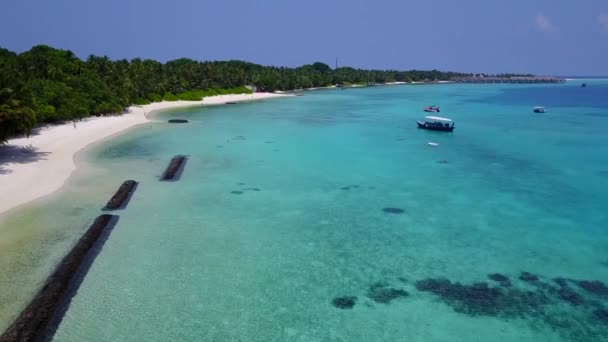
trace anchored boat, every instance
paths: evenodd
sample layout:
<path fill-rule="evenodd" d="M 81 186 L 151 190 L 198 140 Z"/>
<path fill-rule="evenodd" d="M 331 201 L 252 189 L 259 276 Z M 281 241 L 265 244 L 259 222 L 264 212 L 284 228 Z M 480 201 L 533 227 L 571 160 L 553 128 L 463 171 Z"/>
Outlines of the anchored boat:
<path fill-rule="evenodd" d="M 538 107 L 534 107 L 533 112 L 536 113 L 545 113 L 546 111 L 545 107 L 537 106 Z"/>
<path fill-rule="evenodd" d="M 425 112 L 440 112 L 440 108 L 438 106 L 434 106 L 434 105 L 432 106 L 428 106 L 423 108 Z"/>
<path fill-rule="evenodd" d="M 418 128 L 432 130 L 452 132 L 454 129 L 454 123 L 451 119 L 447 118 L 432 116 L 426 116 L 424 121 L 417 121 Z"/>

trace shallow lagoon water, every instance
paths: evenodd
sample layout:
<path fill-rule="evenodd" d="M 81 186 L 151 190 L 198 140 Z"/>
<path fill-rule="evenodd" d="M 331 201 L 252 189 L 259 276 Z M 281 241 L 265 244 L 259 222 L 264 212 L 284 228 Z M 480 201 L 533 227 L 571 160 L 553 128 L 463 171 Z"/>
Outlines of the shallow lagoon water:
<path fill-rule="evenodd" d="M 205 341 L 596 341 L 608 338 L 608 325 L 597 312 L 608 305 L 606 294 L 588 292 L 579 286 L 577 280 L 597 280 L 608 283 L 608 212 L 608 149 L 606 105 L 608 82 L 587 80 L 588 88 L 580 89 L 578 81 L 559 85 L 470 85 L 402 86 L 310 92 L 302 97 L 220 107 L 195 108 L 158 114 L 153 122 L 89 149 L 81 157 L 83 165 L 64 191 L 5 216 L 2 227 L 54 239 L 35 242 L 23 236 L 24 245 L 38 247 L 33 255 L 10 256 L 33 270 L 27 277 L 15 271 L 14 263 L 5 262 L 6 280 L 0 284 L 12 298 L 26 298 L 30 287 L 16 287 L 14 282 L 40 279 L 99 211 L 123 179 L 137 179 L 140 185 L 113 232 L 90 269 L 55 335 L 56 341 L 170 340 Z M 416 130 L 414 121 L 423 117 L 422 106 L 440 104 L 443 114 L 456 120 L 456 132 L 449 134 Z M 164 167 L 176 153 L 190 156 L 178 182 L 158 182 Z M 583 299 L 577 306 L 561 297 L 555 277 L 569 278 L 567 286 Z M 462 284 L 428 292 L 420 281 L 441 278 Z M 487 277 L 495 272 L 508 276 L 512 284 L 507 288 Z M 352 308 L 336 308 L 335 298 L 356 297 Z M 518 279 L 523 271 L 540 276 L 536 283 Z M 532 114 L 531 106 L 539 104 L 549 108 L 545 115 Z M 188 118 L 188 125 L 166 124 L 168 118 Z M 471 284 L 487 281 L 489 291 Z M 20 300 L 1 298 L 14 307 Z M 573 103 L 589 96 L 589 102 Z"/>

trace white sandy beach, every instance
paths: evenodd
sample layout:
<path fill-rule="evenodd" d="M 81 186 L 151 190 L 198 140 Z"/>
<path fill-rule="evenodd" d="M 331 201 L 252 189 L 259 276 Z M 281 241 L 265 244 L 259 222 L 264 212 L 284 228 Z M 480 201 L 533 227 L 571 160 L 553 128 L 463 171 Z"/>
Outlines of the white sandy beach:
<path fill-rule="evenodd" d="M 14 208 L 51 193 L 60 188 L 67 180 L 76 167 L 74 159 L 75 154 L 90 144 L 114 135 L 136 125 L 148 122 L 147 115 L 152 111 L 183 107 L 205 105 L 219 105 L 228 102 L 238 102 L 288 96 L 283 94 L 267 93 L 257 93 L 253 94 L 223 95 L 204 98 L 203 101 L 181 101 L 153 103 L 148 105 L 129 107 L 129 113 L 119 116 L 92 118 L 77 122 L 60 125 L 44 127 L 28 138 L 9 139 L 7 146 L 0 146 L 0 188 L 4 195 L 0 199 L 0 214 Z"/>

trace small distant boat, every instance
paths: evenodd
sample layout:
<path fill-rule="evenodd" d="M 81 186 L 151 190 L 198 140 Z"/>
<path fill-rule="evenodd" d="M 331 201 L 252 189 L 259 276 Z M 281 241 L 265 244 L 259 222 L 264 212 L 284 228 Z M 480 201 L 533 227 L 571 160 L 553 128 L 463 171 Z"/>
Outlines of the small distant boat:
<path fill-rule="evenodd" d="M 439 143 L 431 142 L 426 143 L 430 146 L 435 147 L 439 146 Z"/>
<path fill-rule="evenodd" d="M 430 106 L 424 107 L 424 111 L 427 112 L 440 112 L 440 108 L 436 106 L 432 105 L 434 106 Z"/>
<path fill-rule="evenodd" d="M 417 121 L 418 128 L 432 130 L 452 132 L 454 129 L 454 123 L 451 119 L 447 118 L 431 116 L 426 116 L 424 121 Z"/>
<path fill-rule="evenodd" d="M 534 107 L 533 112 L 536 113 L 545 113 L 546 111 L 545 107 L 537 106 L 538 107 Z"/>

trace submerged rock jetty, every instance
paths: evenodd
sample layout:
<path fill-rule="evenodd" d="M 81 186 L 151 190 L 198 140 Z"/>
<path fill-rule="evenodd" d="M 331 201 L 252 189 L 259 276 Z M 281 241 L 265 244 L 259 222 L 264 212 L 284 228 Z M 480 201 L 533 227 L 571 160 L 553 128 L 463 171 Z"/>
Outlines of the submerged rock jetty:
<path fill-rule="evenodd" d="M 182 155 L 178 155 L 173 157 L 160 179 L 162 181 L 172 181 L 178 180 L 185 165 L 187 157 Z"/>
<path fill-rule="evenodd" d="M 169 118 L 168 123 L 188 123 L 189 121 L 185 119 L 170 119 Z"/>
<path fill-rule="evenodd" d="M 104 243 L 103 235 L 107 236 L 117 221 L 119 216 L 107 214 L 99 215 L 85 233 L 66 256 L 61 261 L 29 304 L 12 324 L 0 337 L 0 342 L 19 341 L 38 341 L 45 340 L 52 335 L 54 328 L 52 322 L 62 318 L 57 316 L 61 316 L 69 304 L 71 297 L 70 285 L 78 278 L 78 272 L 86 273 L 85 265 L 89 264 L 95 256 L 94 249 Z"/>
<path fill-rule="evenodd" d="M 124 209 L 128 203 L 132 195 L 135 191 L 137 187 L 138 183 L 134 180 L 125 180 L 114 195 L 107 203 L 103 210 L 111 210 Z"/>

